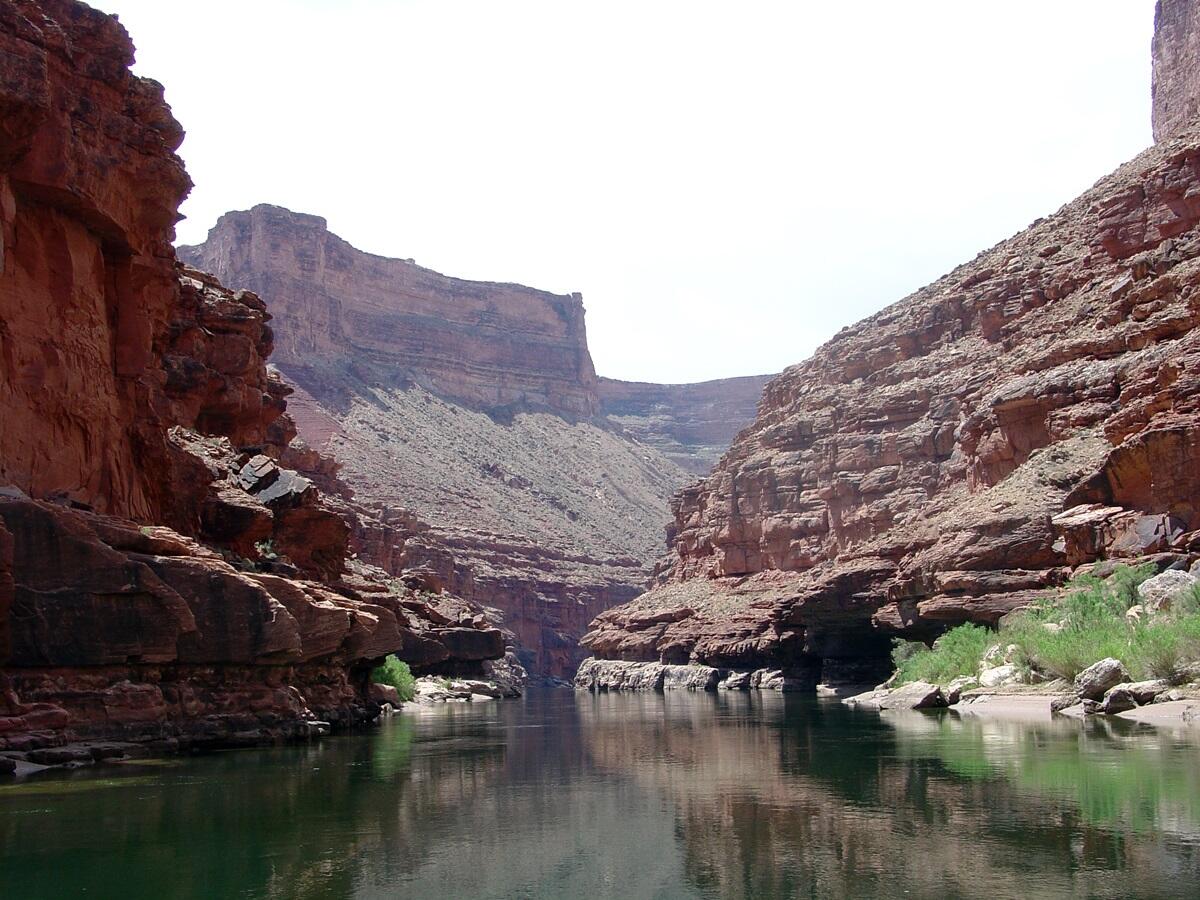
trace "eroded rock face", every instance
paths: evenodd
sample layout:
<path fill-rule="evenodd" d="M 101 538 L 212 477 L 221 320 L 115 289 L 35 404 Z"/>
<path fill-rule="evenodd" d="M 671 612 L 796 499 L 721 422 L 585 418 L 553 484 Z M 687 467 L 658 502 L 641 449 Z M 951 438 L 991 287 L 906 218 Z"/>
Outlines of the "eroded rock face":
<path fill-rule="evenodd" d="M 281 341 L 275 362 L 312 392 L 314 379 L 334 378 L 337 366 L 352 364 L 367 382 L 394 385 L 412 381 L 437 395 L 483 409 L 542 407 L 559 413 L 587 417 L 597 412 L 596 379 L 587 345 L 581 296 L 557 295 L 516 285 L 467 281 L 447 277 L 407 261 L 364 254 L 327 230 L 325 219 L 263 204 L 249 211 L 228 213 L 219 220 L 203 246 L 179 248 L 181 257 L 235 285 L 252 289 L 267 297 L 280 323 Z"/>
<path fill-rule="evenodd" d="M 255 294 L 225 290 L 214 277 L 177 265 L 171 245 L 178 206 L 190 184 L 174 149 L 183 137 L 156 83 L 130 75 L 133 47 L 118 21 L 77 2 L 0 3 L 0 479 L 0 749 L 27 750 L 81 738 L 116 737 L 175 746 L 216 741 L 234 743 L 307 734 L 317 721 L 346 724 L 375 714 L 366 690 L 368 669 L 381 657 L 397 650 L 429 664 L 468 663 L 505 655 L 503 634 L 474 615 L 452 635 L 469 660 L 435 635 L 446 622 L 412 600 L 414 592 L 373 572 L 345 572 L 349 525 L 309 479 L 279 462 L 296 430 L 284 411 L 289 388 L 265 364 L 274 342 L 265 307 Z"/>
<path fill-rule="evenodd" d="M 600 657 L 754 667 L 782 658 L 813 658 L 840 671 L 874 658 L 885 673 L 888 637 L 926 638 L 963 621 L 990 623 L 1065 582 L 1075 568 L 1098 559 L 1133 559 L 1165 553 L 1182 565 L 1200 551 L 1200 239 L 1200 135 L 1192 129 L 1142 154 L 1072 203 L 899 303 L 848 329 L 767 386 L 756 423 L 742 433 L 708 479 L 680 492 L 674 501 L 673 562 L 661 585 L 635 602 L 601 615 L 584 641 Z"/>
<path fill-rule="evenodd" d="M 597 379 L 591 366 L 580 295 L 556 295 L 516 285 L 465 281 L 440 275 L 410 262 L 364 254 L 329 232 L 323 219 L 268 206 L 223 215 L 203 245 L 180 248 L 180 256 L 233 284 L 258 291 L 270 305 L 277 337 L 273 360 L 298 388 L 288 406 L 307 445 L 341 462 L 340 479 L 353 494 L 353 548 L 361 557 L 391 573 L 423 573 L 434 587 L 501 611 L 526 667 L 536 674 L 570 678 L 583 655 L 577 643 L 594 616 L 643 592 L 661 556 L 668 497 L 695 472 L 707 471 L 736 431 L 752 419 L 764 378 L 735 379 L 698 385 L 662 386 Z"/>
<path fill-rule="evenodd" d="M 128 73 L 133 48 L 117 21 L 78 3 L 7 4 L 3 6 L 0 34 L 5 76 L 0 92 L 0 254 L 3 265 L 0 390 L 5 425 L 0 431 L 0 482 L 26 486 L 39 496 L 58 491 L 111 513 L 149 517 L 155 511 L 137 440 L 164 441 L 148 423 L 150 396 L 162 397 L 161 346 L 178 292 L 170 243 L 179 204 L 191 185 L 175 152 L 183 134 L 161 98 L 161 86 Z"/>
<path fill-rule="evenodd" d="M 717 380 L 693 384 L 664 385 L 599 378 L 599 394 L 602 412 L 634 435 L 640 442 L 654 448 L 688 472 L 698 476 L 707 475 L 741 429 L 753 421 L 763 389 L 772 376 L 761 375 Z"/>
<path fill-rule="evenodd" d="M 1188 126 L 1200 112 L 1200 6 L 1192 0 L 1157 0 L 1155 12 L 1155 30 L 1153 42 L 1153 132 L 1155 141 L 1167 140 Z"/>

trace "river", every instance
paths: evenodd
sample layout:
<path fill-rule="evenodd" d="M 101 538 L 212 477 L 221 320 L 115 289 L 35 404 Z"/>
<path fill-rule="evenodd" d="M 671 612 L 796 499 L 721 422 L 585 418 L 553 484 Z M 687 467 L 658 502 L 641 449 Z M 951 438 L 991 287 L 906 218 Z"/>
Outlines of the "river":
<path fill-rule="evenodd" d="M 1196 897 L 1200 892 L 1200 731 L 1158 731 L 1112 721 L 1015 722 L 941 713 L 875 713 L 791 694 L 590 695 L 547 689 L 518 700 L 407 711 L 364 733 L 331 737 L 311 744 L 121 764 L 0 784 L 0 897 L 9 898 L 437 898 L 864 898 Z"/>

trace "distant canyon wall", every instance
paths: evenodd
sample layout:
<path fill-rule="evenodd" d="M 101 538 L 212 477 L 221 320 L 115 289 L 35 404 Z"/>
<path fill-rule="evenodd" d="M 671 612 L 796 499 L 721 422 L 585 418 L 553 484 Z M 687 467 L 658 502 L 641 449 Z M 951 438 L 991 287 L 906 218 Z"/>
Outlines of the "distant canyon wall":
<path fill-rule="evenodd" d="M 706 475 L 732 442 L 739 430 L 753 420 L 765 386 L 772 376 L 756 375 L 687 384 L 667 385 L 599 378 L 600 411 L 609 419 L 622 425 L 641 442 L 656 449 L 687 472 L 699 476 Z"/>
<path fill-rule="evenodd" d="M 669 496 L 694 474 L 706 472 L 739 429 L 752 419 L 764 378 L 732 379 L 696 385 L 649 385 L 596 378 L 588 347 L 580 295 L 558 295 L 518 285 L 468 281 L 445 276 L 405 260 L 388 259 L 359 251 L 329 231 L 323 218 L 262 205 L 222 216 L 203 245 L 179 248 L 180 258 L 264 297 L 273 314 L 277 345 L 272 360 L 299 389 L 291 404 L 302 437 L 314 447 L 337 457 L 356 500 L 396 523 L 384 539 L 377 530 L 355 536 L 358 553 L 387 569 L 421 569 L 460 596 L 497 608 L 518 640 L 526 666 L 540 675 L 570 676 L 582 657 L 577 642 L 594 616 L 642 592 L 664 550 Z"/>

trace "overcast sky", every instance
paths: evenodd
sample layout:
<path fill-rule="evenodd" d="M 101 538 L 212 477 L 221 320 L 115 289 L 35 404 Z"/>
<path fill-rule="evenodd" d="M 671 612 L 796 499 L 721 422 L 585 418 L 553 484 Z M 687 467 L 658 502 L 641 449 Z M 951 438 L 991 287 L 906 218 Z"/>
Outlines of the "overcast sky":
<path fill-rule="evenodd" d="M 267 202 L 325 216 L 333 230 L 361 249 L 415 261 L 448 274 L 584 293 L 591 351 L 600 375 L 674 383 L 777 370 L 801 360 L 839 328 L 883 307 L 1063 204 L 1150 143 L 1150 46 L 1154 0 L 857 0 L 853 2 L 473 0 L 93 0 L 95 6 L 120 15 L 138 47 L 137 72 L 159 79 L 188 136 L 180 150 L 196 183 L 178 231 L 180 243 L 199 242 L 222 212 Z"/>

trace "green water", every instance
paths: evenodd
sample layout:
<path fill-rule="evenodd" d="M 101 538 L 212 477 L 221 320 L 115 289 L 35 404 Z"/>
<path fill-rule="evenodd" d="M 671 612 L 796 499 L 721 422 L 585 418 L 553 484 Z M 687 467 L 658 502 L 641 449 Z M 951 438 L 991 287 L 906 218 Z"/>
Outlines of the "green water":
<path fill-rule="evenodd" d="M 457 898 L 1094 897 L 1200 897 L 1200 736 L 1095 723 L 1014 723 L 938 714 L 883 714 L 777 694 L 578 695 L 548 690 L 511 702 L 443 707 L 400 716 L 376 730 L 307 745 L 94 769 L 0 785 L 0 898 Z"/>

